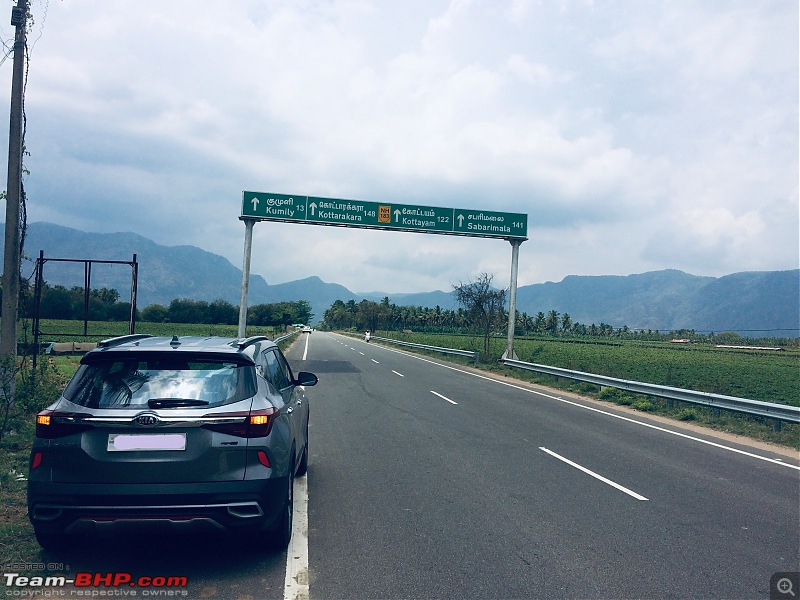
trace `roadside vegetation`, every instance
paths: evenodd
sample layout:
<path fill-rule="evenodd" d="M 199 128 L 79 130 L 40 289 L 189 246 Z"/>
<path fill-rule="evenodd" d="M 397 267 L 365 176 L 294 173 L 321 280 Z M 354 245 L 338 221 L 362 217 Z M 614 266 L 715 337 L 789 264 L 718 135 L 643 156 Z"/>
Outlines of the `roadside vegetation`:
<path fill-rule="evenodd" d="M 83 287 L 68 288 L 58 285 L 51 286 L 45 282 L 42 289 L 38 315 L 42 319 L 82 321 L 86 317 L 92 321 L 129 323 L 132 303 L 121 300 L 119 292 L 115 289 L 102 288 L 89 290 L 88 297 Z M 136 322 L 199 324 L 218 324 L 237 325 L 239 316 L 239 307 L 221 299 L 209 302 L 184 298 L 175 298 L 168 305 L 152 304 L 136 312 Z M 282 302 L 255 305 L 248 308 L 248 324 L 255 326 L 284 326 L 295 323 L 309 323 L 313 315 L 310 304 L 304 300 L 290 302 Z M 21 318 L 32 318 L 35 310 L 34 290 L 29 280 L 21 280 L 19 307 Z"/>

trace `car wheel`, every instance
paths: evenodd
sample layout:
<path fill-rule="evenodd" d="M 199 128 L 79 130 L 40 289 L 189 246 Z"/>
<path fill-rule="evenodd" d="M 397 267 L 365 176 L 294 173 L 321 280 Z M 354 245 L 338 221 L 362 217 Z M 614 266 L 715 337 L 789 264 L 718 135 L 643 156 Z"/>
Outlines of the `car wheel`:
<path fill-rule="evenodd" d="M 306 425 L 306 441 L 301 458 L 301 459 L 296 472 L 296 476 L 301 477 L 306 475 L 308 468 L 308 425 Z"/>
<path fill-rule="evenodd" d="M 293 469 L 289 469 L 288 484 L 284 504 L 282 508 L 282 514 L 271 538 L 272 546 L 275 550 L 285 550 L 288 546 L 291 540 L 293 519 L 293 500 L 294 476 Z"/>

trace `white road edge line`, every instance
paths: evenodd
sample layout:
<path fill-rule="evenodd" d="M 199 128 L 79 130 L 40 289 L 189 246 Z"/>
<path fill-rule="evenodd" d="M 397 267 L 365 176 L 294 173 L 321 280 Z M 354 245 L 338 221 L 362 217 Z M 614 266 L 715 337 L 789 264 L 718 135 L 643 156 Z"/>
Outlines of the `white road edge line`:
<path fill-rule="evenodd" d="M 431 389 L 431 393 L 441 398 L 454 405 L 457 405 L 457 402 L 454 401 L 432 390 Z"/>
<path fill-rule="evenodd" d="M 398 372 L 394 370 L 392 370 L 392 374 L 393 373 L 401 377 L 405 377 L 404 376 L 403 374 Z"/>
<path fill-rule="evenodd" d="M 292 530 L 292 535 L 287 552 L 286 572 L 284 590 L 284 600 L 304 600 L 309 598 L 309 574 L 308 567 L 309 563 L 308 542 L 308 495 L 307 476 L 295 478 L 294 487 L 294 502 Z"/>
<path fill-rule="evenodd" d="M 502 385 L 551 399 L 580 408 L 608 416 L 665 433 L 704 444 L 714 447 L 774 464 L 800 471 L 800 466 L 786 463 L 778 459 L 770 458 L 686 434 L 678 432 L 599 409 L 588 406 L 524 387 L 467 371 L 420 357 L 413 354 L 392 348 L 384 347 L 388 351 L 405 355 L 415 359 Z"/>
<path fill-rule="evenodd" d="M 617 489 L 641 501 L 646 501 L 649 499 L 640 495 L 635 492 L 600 475 L 544 447 L 539 447 L 539 449 L 552 456 L 581 471 Z"/>

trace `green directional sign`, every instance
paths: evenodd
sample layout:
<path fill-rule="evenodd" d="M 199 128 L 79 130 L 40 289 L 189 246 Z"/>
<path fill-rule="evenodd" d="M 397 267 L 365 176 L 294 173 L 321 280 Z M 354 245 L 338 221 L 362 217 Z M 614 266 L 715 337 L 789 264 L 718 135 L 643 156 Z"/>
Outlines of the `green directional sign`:
<path fill-rule="evenodd" d="M 527 239 L 527 214 L 507 213 L 469 209 L 460 209 L 365 201 L 244 191 L 241 218 L 247 218 L 324 225 L 329 225 L 483 237 L 516 238 Z"/>

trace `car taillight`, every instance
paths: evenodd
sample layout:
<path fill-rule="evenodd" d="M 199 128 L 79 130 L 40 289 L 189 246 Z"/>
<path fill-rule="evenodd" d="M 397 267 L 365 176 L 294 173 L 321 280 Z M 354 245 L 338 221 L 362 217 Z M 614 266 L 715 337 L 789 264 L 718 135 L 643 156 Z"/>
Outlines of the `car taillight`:
<path fill-rule="evenodd" d="M 32 455 L 31 459 L 30 470 L 32 471 L 38 468 L 41 464 L 43 459 L 42 452 L 37 451 Z"/>
<path fill-rule="evenodd" d="M 47 410 L 39 412 L 36 418 L 36 426 L 35 433 L 36 437 L 44 439 L 51 439 L 79 433 L 92 427 L 83 421 L 88 415 L 81 413 L 70 413 Z"/>
<path fill-rule="evenodd" d="M 222 422 L 211 423 L 203 425 L 204 428 L 234 436 L 247 438 L 264 437 L 268 435 L 274 421 L 280 412 L 274 408 L 268 409 L 256 410 L 248 412 L 230 413 L 225 413 L 213 416 Z"/>

